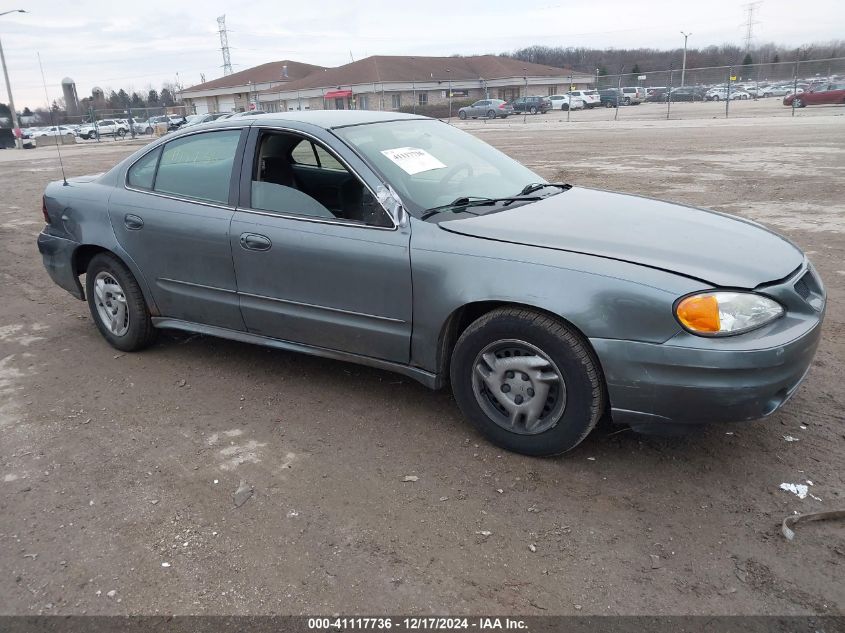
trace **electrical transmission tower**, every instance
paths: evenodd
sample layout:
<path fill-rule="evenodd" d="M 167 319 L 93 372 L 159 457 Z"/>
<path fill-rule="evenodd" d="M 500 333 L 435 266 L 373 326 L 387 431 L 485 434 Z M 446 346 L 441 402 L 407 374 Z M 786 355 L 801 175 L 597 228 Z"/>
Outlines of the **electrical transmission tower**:
<path fill-rule="evenodd" d="M 757 0 L 743 5 L 747 14 L 747 19 L 745 25 L 746 29 L 745 36 L 745 53 L 747 54 L 750 50 L 753 40 L 753 30 L 755 25 L 760 23 L 754 17 L 755 13 L 762 2 L 762 0 Z"/>
<path fill-rule="evenodd" d="M 223 66 L 224 76 L 231 75 L 233 71 L 230 56 L 228 42 L 227 31 L 225 21 L 225 14 L 217 18 L 219 30 L 220 41 L 223 58 Z"/>

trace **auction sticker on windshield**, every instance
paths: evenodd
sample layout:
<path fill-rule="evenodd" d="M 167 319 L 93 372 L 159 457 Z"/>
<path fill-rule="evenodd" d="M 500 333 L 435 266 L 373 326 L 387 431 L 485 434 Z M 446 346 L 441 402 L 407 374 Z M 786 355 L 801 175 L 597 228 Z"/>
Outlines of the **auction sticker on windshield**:
<path fill-rule="evenodd" d="M 432 170 L 445 168 L 447 166 L 423 149 L 411 147 L 404 147 L 392 149 L 384 150 L 380 152 L 404 171 L 410 175 Z"/>

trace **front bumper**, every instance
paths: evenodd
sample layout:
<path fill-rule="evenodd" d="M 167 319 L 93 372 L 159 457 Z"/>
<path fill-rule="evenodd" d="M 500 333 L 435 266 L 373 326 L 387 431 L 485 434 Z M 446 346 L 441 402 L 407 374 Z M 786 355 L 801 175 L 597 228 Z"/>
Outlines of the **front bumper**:
<path fill-rule="evenodd" d="M 84 301 L 84 293 L 78 277 L 75 273 L 73 265 L 74 252 L 80 245 L 74 241 L 58 237 L 43 232 L 38 235 L 37 245 L 42 257 L 45 268 L 53 281 L 79 299 Z"/>
<path fill-rule="evenodd" d="M 682 332 L 662 344 L 606 339 L 591 339 L 604 371 L 614 421 L 644 432 L 671 433 L 682 427 L 713 422 L 735 422 L 763 418 L 775 412 L 793 395 L 807 373 L 819 343 L 824 315 L 824 290 L 811 267 L 807 265 L 788 281 L 760 290 L 786 304 L 787 312 L 781 319 L 759 330 L 735 337 L 705 338 Z M 810 296 L 801 285 L 801 290 L 807 297 L 799 296 L 795 288 L 811 277 L 816 282 L 815 291 Z"/>

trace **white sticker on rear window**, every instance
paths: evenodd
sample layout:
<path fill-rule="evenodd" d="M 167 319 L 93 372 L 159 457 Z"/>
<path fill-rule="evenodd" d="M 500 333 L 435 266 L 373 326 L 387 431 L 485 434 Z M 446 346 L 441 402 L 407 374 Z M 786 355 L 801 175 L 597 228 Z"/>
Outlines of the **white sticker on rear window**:
<path fill-rule="evenodd" d="M 384 150 L 380 152 L 404 171 L 410 175 L 432 170 L 445 168 L 447 166 L 423 149 L 411 147 L 404 147 L 392 149 Z"/>

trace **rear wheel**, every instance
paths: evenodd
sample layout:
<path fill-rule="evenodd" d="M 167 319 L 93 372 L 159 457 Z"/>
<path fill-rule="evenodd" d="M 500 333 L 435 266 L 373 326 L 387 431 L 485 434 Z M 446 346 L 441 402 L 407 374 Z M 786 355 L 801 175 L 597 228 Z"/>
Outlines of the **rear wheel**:
<path fill-rule="evenodd" d="M 543 314 L 522 308 L 501 308 L 487 314 L 470 325 L 458 340 L 451 361 L 451 381 L 454 395 L 462 412 L 492 443 L 515 452 L 537 456 L 558 454 L 571 450 L 585 438 L 596 424 L 604 409 L 604 391 L 597 361 L 581 337 L 564 323 Z"/>
<path fill-rule="evenodd" d="M 529 110 L 529 113 L 533 115 L 537 114 L 538 111 L 536 107 L 535 106 L 531 106 Z"/>
<path fill-rule="evenodd" d="M 124 129 L 120 128 L 121 129 L 118 129 L 116 133 L 118 137 L 121 137 L 125 136 L 126 132 Z"/>
<path fill-rule="evenodd" d="M 116 256 L 106 253 L 101 253 L 92 259 L 86 272 L 86 294 L 91 314 L 102 336 L 114 347 L 123 351 L 136 351 L 149 346 L 155 339 L 156 331 L 152 324 L 150 314 L 140 288 L 131 272 Z"/>

